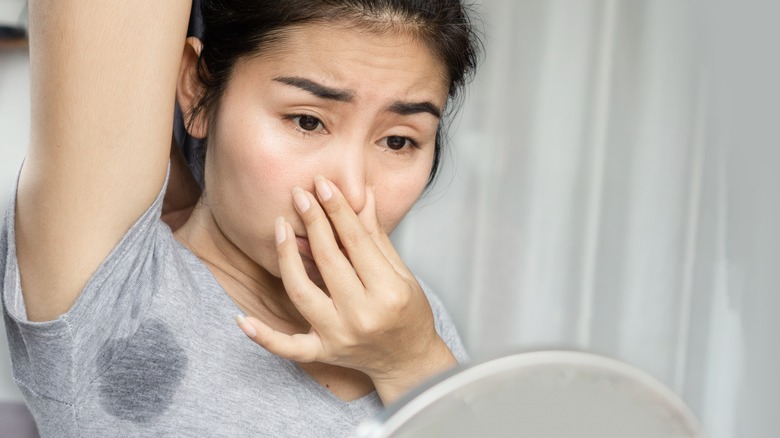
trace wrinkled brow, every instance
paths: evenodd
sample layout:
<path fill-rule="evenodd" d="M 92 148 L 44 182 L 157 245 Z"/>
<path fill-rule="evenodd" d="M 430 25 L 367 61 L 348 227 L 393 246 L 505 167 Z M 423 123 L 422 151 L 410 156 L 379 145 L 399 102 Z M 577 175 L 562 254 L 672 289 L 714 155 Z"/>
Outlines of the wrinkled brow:
<path fill-rule="evenodd" d="M 346 90 L 333 88 L 320 84 L 308 79 L 299 77 L 277 77 L 272 80 L 304 90 L 320 98 L 342 102 L 351 102 L 354 97 L 354 92 L 350 90 Z"/>
<path fill-rule="evenodd" d="M 428 113 L 440 120 L 442 116 L 442 112 L 436 105 L 428 101 L 422 102 L 405 102 L 397 101 L 390 105 L 387 109 L 389 111 L 403 116 L 424 113 Z"/>
<path fill-rule="evenodd" d="M 355 93 L 352 90 L 332 88 L 318 83 L 309 79 L 298 77 L 281 76 L 273 79 L 274 81 L 301 89 L 323 99 L 332 100 L 342 102 L 353 102 Z M 397 101 L 386 107 L 387 111 L 404 116 L 426 113 L 430 114 L 440 120 L 442 116 L 442 110 L 434 104 L 428 101 L 420 102 L 409 102 Z"/>

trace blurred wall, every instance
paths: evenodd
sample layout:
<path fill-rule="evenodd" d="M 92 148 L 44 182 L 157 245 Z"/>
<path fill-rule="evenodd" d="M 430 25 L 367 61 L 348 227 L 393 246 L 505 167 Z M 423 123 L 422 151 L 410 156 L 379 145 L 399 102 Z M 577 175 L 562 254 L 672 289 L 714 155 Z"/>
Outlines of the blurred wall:
<path fill-rule="evenodd" d="M 780 268 L 780 130 L 780 58 L 778 54 L 780 3 L 770 0 L 484 0 L 486 58 L 453 131 L 449 157 L 437 187 L 404 222 L 394 238 L 406 262 L 444 298 L 474 357 L 547 348 L 571 348 L 599 352 L 637 366 L 678 392 L 702 420 L 711 438 L 776 438 L 780 429 L 780 343 L 770 339 L 780 331 Z"/>

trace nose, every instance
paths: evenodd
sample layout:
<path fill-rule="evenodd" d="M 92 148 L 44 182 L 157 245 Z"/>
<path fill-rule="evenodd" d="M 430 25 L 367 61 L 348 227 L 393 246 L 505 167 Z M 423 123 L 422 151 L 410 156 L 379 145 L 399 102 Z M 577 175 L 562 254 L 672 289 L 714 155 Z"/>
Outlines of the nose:
<path fill-rule="evenodd" d="M 363 210 L 366 200 L 367 168 L 365 149 L 365 145 L 356 145 L 343 148 L 330 160 L 330 169 L 324 176 L 331 180 L 339 189 L 344 195 L 347 201 L 355 212 L 359 213 Z"/>

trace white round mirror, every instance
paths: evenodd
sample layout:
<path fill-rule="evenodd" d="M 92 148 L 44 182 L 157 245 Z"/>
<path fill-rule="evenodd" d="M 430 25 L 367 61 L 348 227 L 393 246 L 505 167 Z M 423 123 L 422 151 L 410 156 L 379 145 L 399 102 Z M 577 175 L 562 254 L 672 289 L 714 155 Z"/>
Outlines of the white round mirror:
<path fill-rule="evenodd" d="M 667 387 L 639 370 L 615 360 L 596 355 L 576 352 L 548 351 L 512 355 L 460 368 L 421 388 L 358 429 L 355 436 L 363 438 L 394 437 L 465 437 L 624 438 L 697 438 L 704 437 L 698 422 L 686 405 Z"/>

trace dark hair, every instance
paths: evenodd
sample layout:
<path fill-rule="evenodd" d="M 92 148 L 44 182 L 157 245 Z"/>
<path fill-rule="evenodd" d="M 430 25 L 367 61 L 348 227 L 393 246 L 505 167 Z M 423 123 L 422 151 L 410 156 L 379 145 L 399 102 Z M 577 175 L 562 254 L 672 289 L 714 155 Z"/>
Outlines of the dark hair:
<path fill-rule="evenodd" d="M 203 48 L 198 61 L 198 77 L 204 86 L 204 91 L 197 105 L 187 111 L 186 119 L 190 124 L 200 112 L 209 117 L 215 113 L 237 60 L 250 56 L 255 56 L 284 36 L 285 29 L 302 24 L 345 22 L 377 32 L 409 32 L 426 44 L 443 63 L 450 84 L 446 116 L 451 115 L 454 102 L 475 71 L 481 46 L 470 17 L 469 7 L 458 0 L 205 0 L 200 0 L 201 6 Z M 433 182 L 438 171 L 445 134 L 443 122 L 436 132 L 434 160 L 427 185 Z M 202 171 L 206 145 L 203 140 L 196 159 Z"/>

